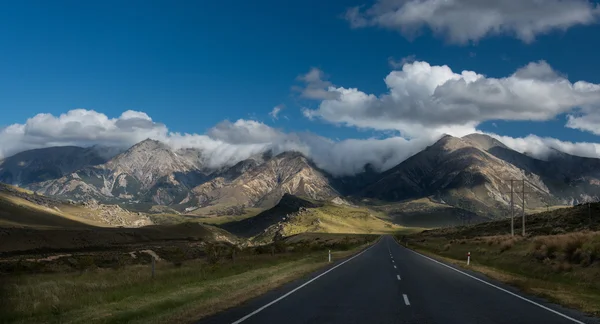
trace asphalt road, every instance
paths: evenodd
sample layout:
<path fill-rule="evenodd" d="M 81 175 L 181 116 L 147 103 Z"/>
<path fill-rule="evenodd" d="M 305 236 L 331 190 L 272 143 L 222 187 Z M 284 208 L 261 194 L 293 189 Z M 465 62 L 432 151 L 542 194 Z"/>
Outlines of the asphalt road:
<path fill-rule="evenodd" d="M 517 290 L 478 274 L 446 265 L 416 253 L 397 244 L 392 237 L 386 236 L 370 248 L 351 258 L 339 262 L 306 278 L 294 282 L 234 308 L 202 320 L 199 324 L 230 323 L 254 324 L 259 323 L 433 323 L 479 323 L 542 323 L 546 324 L 561 323 L 600 323 L 597 319 L 586 317 L 581 313 L 548 303 L 538 298 L 521 294 Z"/>

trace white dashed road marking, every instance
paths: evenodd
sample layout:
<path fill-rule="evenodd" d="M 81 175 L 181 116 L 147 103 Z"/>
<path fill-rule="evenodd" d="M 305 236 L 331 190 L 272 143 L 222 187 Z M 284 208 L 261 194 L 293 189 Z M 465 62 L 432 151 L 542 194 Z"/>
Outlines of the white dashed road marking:
<path fill-rule="evenodd" d="M 403 294 L 403 298 L 406 305 L 409 306 L 410 304 L 410 303 L 406 294 Z"/>
<path fill-rule="evenodd" d="M 400 275 L 397 275 L 397 279 L 400 280 L 401 280 L 401 279 Z"/>

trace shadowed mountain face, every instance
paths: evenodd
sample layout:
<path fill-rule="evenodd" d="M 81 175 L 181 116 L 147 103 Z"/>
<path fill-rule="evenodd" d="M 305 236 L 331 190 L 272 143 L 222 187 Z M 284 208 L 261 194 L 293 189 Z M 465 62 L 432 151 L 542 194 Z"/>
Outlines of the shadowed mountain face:
<path fill-rule="evenodd" d="M 306 200 L 289 194 L 284 194 L 277 205 L 253 217 L 239 221 L 226 224 L 222 226 L 222 228 L 236 235 L 246 237 L 251 237 L 260 234 L 268 228 L 281 221 L 289 214 L 297 212 L 303 208 L 314 208 L 319 206 Z"/>
<path fill-rule="evenodd" d="M 536 159 L 510 149 L 498 140 L 482 134 L 473 134 L 460 138 L 447 136 L 394 167 L 384 172 L 378 172 L 367 165 L 364 172 L 353 176 L 334 177 L 315 166 L 311 160 L 297 152 L 285 152 L 277 155 L 267 152 L 229 166 L 210 167 L 202 151 L 194 148 L 174 150 L 161 142 L 146 140 L 107 160 L 96 148 L 61 147 L 23 152 L 0 162 L 0 181 L 17 183 L 43 194 L 79 200 L 95 199 L 102 202 L 123 203 L 142 206 L 167 205 L 179 211 L 208 207 L 228 208 L 236 206 L 271 208 L 286 194 L 308 197 L 317 200 L 326 200 L 341 195 L 351 195 L 358 201 L 362 198 L 373 198 L 378 201 L 399 202 L 427 197 L 451 206 L 488 218 L 506 216 L 510 201 L 511 179 L 526 179 L 525 191 L 528 210 L 554 205 L 575 204 L 600 197 L 600 159 L 582 158 L 556 151 L 545 160 Z M 521 182 L 513 182 L 514 192 L 522 192 Z M 513 201 L 520 208 L 522 201 L 520 194 L 516 194 Z"/>
<path fill-rule="evenodd" d="M 0 182 L 9 184 L 20 185 L 27 185 L 48 180 L 57 179 L 65 175 L 88 166 L 100 165 L 116 154 L 118 150 L 96 146 L 89 148 L 84 148 L 72 146 L 65 146 L 61 147 L 54 147 L 31 150 L 22 152 L 0 161 Z"/>

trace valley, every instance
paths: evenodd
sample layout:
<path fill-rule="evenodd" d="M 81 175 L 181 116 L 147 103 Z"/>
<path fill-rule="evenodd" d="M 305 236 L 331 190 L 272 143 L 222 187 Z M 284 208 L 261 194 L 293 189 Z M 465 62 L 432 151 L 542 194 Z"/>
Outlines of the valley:
<path fill-rule="evenodd" d="M 12 288 L 1 291 L 10 300 L 11 310 L 4 309 L 15 322 L 63 320 L 103 322 L 97 307 L 111 313 L 111 320 L 131 321 L 196 319 L 233 306 L 326 266 L 329 250 L 336 261 L 377 243 L 381 235 L 394 235 L 404 244 L 451 260 L 468 249 L 484 254 L 481 266 L 511 266 L 512 262 L 499 264 L 494 256 L 498 253 L 516 258 L 528 257 L 530 238 L 519 240 L 505 238 L 510 210 L 510 179 L 525 179 L 512 187 L 516 215 L 522 215 L 523 188 L 529 235 L 567 235 L 598 230 L 596 219 L 586 225 L 581 203 L 598 200 L 600 193 L 600 160 L 573 156 L 558 152 L 542 161 L 517 152 L 486 135 L 474 134 L 461 138 L 446 136 L 391 169 L 377 171 L 366 165 L 362 173 L 334 177 L 301 153 L 266 151 L 224 166 L 212 167 L 200 149 L 174 149 L 159 141 L 145 140 L 126 150 L 66 147 L 27 151 L 0 161 L 0 178 L 8 184 L 0 184 L 0 278 L 10 283 Z M 69 299 L 68 294 L 86 285 L 102 287 L 84 291 L 84 300 Z M 119 310 L 130 301 L 129 294 L 143 298 L 132 312 Z M 534 269 L 566 267 L 564 262 L 547 261 L 545 265 L 531 264 Z M 587 311 L 595 301 L 560 302 Z M 588 279 L 590 268 L 578 265 L 574 273 Z M 488 249 L 478 246 L 494 237 L 500 237 Z M 56 290 L 42 287 L 46 279 L 56 283 Z M 25 299 L 14 287 L 34 293 Z M 30 311 L 28 298 L 41 305 Z M 576 234 L 592 241 L 597 237 L 591 234 Z M 55 303 L 46 300 L 50 295 L 60 298 Z M 594 253 L 588 263 L 598 263 Z M 179 295 L 179 287 L 186 287 L 185 294 Z M 109 281 L 115 275 L 124 280 Z M 244 283 L 244 290 L 233 285 Z M 578 292 L 588 293 L 588 286 Z M 102 302 L 109 297 L 114 303 Z"/>

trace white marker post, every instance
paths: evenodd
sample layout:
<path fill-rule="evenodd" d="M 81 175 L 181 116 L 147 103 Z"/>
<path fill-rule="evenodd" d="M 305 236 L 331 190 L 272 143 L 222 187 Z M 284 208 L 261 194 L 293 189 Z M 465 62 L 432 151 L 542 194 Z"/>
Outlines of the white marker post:
<path fill-rule="evenodd" d="M 471 264 L 470 263 L 470 252 L 468 252 L 467 257 L 467 265 Z"/>
<path fill-rule="evenodd" d="M 329 250 L 328 255 L 328 261 L 330 264 L 331 260 L 331 250 Z"/>

